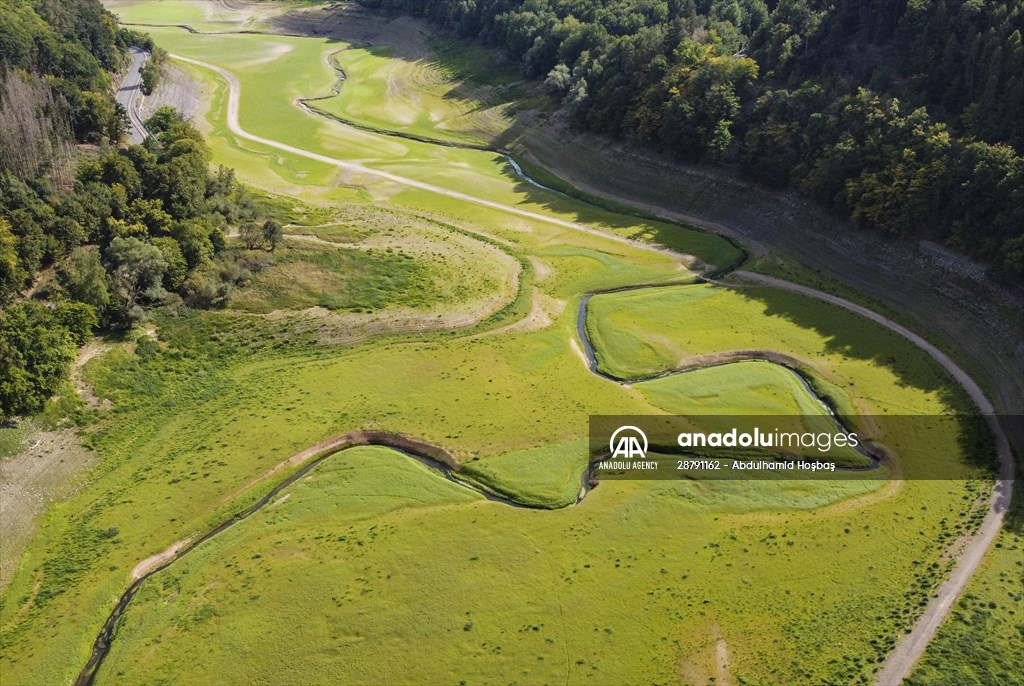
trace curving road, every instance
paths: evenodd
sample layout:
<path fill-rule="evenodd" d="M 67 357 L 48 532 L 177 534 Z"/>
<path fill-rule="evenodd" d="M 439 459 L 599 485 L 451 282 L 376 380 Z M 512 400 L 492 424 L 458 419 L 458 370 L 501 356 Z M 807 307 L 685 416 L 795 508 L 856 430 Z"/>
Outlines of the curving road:
<path fill-rule="evenodd" d="M 150 54 L 138 47 L 130 47 L 130 53 L 132 62 L 116 95 L 116 100 L 126 111 L 129 122 L 129 139 L 132 144 L 138 145 L 143 143 L 149 136 L 139 112 L 139 100 L 142 94 L 142 79 L 140 71 Z"/>
<path fill-rule="evenodd" d="M 962 548 L 950 577 L 941 584 L 910 632 L 903 636 L 875 676 L 878 686 L 896 686 L 909 676 L 961 593 L 981 563 L 986 552 L 993 544 L 1001 529 L 1011 502 L 1014 482 L 1014 460 L 1008 439 L 1001 426 L 991 403 L 976 382 L 947 355 L 922 337 L 890 319 L 867 308 L 827 293 L 770 276 L 748 272 L 735 272 L 734 277 L 750 283 L 792 291 L 844 308 L 882 325 L 907 339 L 944 367 L 963 388 L 984 416 L 995 438 L 1000 467 L 999 477 L 990 497 L 986 514 L 980 527 Z"/>
<path fill-rule="evenodd" d="M 882 686 L 895 686 L 908 676 L 976 570 L 1001 529 L 1012 495 L 1014 464 L 1009 442 L 995 415 L 993 406 L 976 382 L 947 355 L 920 336 L 892 320 L 865 307 L 822 291 L 761 274 L 736 271 L 735 276 L 750 284 L 790 290 L 838 306 L 865 317 L 897 333 L 921 349 L 951 374 L 970 396 L 986 419 L 995 437 L 1001 473 L 990 498 L 986 515 L 979 529 L 960 549 L 953 572 L 939 588 L 910 632 L 904 635 L 876 675 L 876 683 Z M 214 71 L 227 81 L 229 88 L 227 122 L 229 130 L 240 138 L 360 174 L 386 179 L 395 183 L 535 220 L 599 236 L 638 248 L 662 253 L 683 259 L 687 257 L 674 251 L 579 224 L 462 193 L 351 162 L 312 152 L 246 132 L 239 124 L 240 83 L 233 73 L 214 65 L 182 56 L 172 55 L 174 59 Z M 128 105 L 135 106 L 133 97 Z"/>
<path fill-rule="evenodd" d="M 246 510 L 222 522 L 199 537 L 178 541 L 165 550 L 142 561 L 133 569 L 133 581 L 120 597 L 95 640 L 90 658 L 75 681 L 75 686 L 92 686 L 96 675 L 108 655 L 116 634 L 117 625 L 143 582 L 190 553 L 202 544 L 247 518 L 271 502 L 283 491 L 330 457 L 357 446 L 375 445 L 387 447 L 438 472 L 445 478 L 482 496 L 487 500 L 518 508 L 541 510 L 550 508 L 523 503 L 499 491 L 459 477 L 460 464 L 453 455 L 442 447 L 396 433 L 376 430 L 356 430 L 311 446 L 276 465 L 235 493 L 248 491 L 286 469 L 296 468 L 295 472 Z M 773 363 L 786 368 L 798 378 L 805 388 L 829 413 L 841 430 L 843 425 L 826 400 L 817 394 L 798 367 L 798 361 L 786 355 L 769 351 L 736 351 L 723 355 L 704 356 L 691 362 L 688 366 L 655 376 L 621 380 L 601 372 L 584 324 L 587 314 L 587 303 L 594 292 L 581 299 L 577 319 L 577 329 L 586 351 L 587 364 L 593 373 L 619 384 L 629 384 L 670 375 L 683 374 L 720 365 L 752 360 Z M 596 484 L 592 474 L 598 462 L 592 460 L 580 474 L 580 489 L 572 505 L 579 504 Z M 880 459 L 864 448 L 861 453 L 871 460 L 867 466 L 839 469 L 853 471 L 878 468 Z M 666 287 L 661 285 L 649 285 L 617 290 L 634 290 Z"/>
<path fill-rule="evenodd" d="M 531 219 L 595 235 L 637 248 L 657 252 L 684 259 L 691 257 L 671 250 L 570 221 L 564 220 L 505 204 L 480 198 L 349 161 L 323 155 L 249 133 L 240 127 L 239 118 L 241 84 L 233 73 L 211 64 L 171 53 L 170 58 L 213 71 L 226 80 L 229 86 L 229 95 L 227 111 L 227 122 L 229 130 L 240 138 L 319 162 L 331 165 L 350 172 L 381 178 L 412 188 L 423 190 L 468 203 L 490 208 Z"/>

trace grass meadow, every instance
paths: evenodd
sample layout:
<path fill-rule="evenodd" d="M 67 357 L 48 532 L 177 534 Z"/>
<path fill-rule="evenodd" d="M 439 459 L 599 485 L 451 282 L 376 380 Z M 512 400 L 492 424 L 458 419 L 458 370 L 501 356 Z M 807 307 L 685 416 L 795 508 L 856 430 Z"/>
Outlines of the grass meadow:
<path fill-rule="evenodd" d="M 1019 682 L 1024 671 L 1024 658 L 1015 647 L 1022 632 L 1021 605 L 1024 600 L 1024 544 L 1018 520 L 999 536 L 996 546 L 953 610 L 951 617 L 940 630 L 913 674 L 907 681 L 908 686 L 931 686 L 950 682 L 969 686 L 978 686 L 991 683 L 1010 684 Z"/>
<path fill-rule="evenodd" d="M 526 95 L 518 70 L 511 66 L 501 69 L 486 69 L 494 61 L 484 49 L 471 47 L 452 40 L 435 39 L 431 44 L 434 49 L 430 54 L 404 48 L 402 58 L 396 57 L 393 46 L 351 46 L 332 53 L 328 58 L 333 66 L 343 71 L 346 78 L 337 97 L 311 103 L 322 111 L 358 125 L 453 144 L 492 145 L 512 123 L 505 110 Z"/>
<path fill-rule="evenodd" d="M 576 506 L 590 414 L 804 411 L 813 398 L 788 370 L 766 363 L 740 363 L 632 385 L 593 375 L 581 354 L 575 319 L 584 294 L 645 283 L 681 286 L 594 296 L 586 324 L 603 371 L 627 377 L 669 370 L 695 356 L 763 347 L 795 358 L 820 392 L 849 414 L 936 414 L 960 408 L 964 400 L 941 371 L 910 344 L 843 310 L 771 289 L 736 290 L 692 283 L 702 265 L 730 265 L 743 255 L 717 236 L 598 208 L 523 184 L 497 156 L 362 132 L 304 113 L 293 100 L 326 92 L 334 77 L 326 58 L 343 46 L 323 39 L 257 35 L 208 36 L 155 27 L 151 33 L 167 50 L 224 66 L 242 80 L 241 125 L 256 134 L 474 195 L 671 247 L 685 258 L 367 177 L 350 178 L 336 168 L 234 138 L 224 125 L 225 86 L 204 69 L 192 71 L 214 85 L 205 123 L 216 162 L 232 167 L 290 227 L 281 254 L 221 311 L 170 309 L 154 314 L 156 336 L 117 346 L 84 367 L 85 380 L 113 407 L 84 414 L 84 437 L 99 457 L 86 487 L 48 511 L 0 605 L 0 669 L 9 683 L 70 682 L 88 659 L 93 640 L 140 560 L 202 533 L 259 499 L 292 472 L 272 468 L 311 445 L 357 428 L 384 429 L 442 446 L 456 456 L 468 478 L 534 508 L 491 502 L 392 449 L 364 446 L 327 458 L 269 505 L 145 581 L 124 616 L 96 683 L 278 683 L 485 682 L 670 683 L 714 676 L 717 643 L 724 642 L 735 683 L 862 683 L 921 610 L 946 567 L 945 545 L 976 523 L 985 480 L 884 480 L 885 472 L 840 479 L 741 482 L 647 481 L 604 482 Z M 960 458 L 955 428 L 923 436 L 895 433 L 877 425 L 904 467 Z M 192 23 L 198 2 L 124 5 L 133 21 Z M 386 54 L 366 63 L 372 88 L 355 92 L 346 107 L 371 106 L 386 83 Z M 418 315 L 417 328 L 310 315 L 311 307 L 341 317 Z M 465 322 L 449 318 L 459 310 L 478 313 Z"/>

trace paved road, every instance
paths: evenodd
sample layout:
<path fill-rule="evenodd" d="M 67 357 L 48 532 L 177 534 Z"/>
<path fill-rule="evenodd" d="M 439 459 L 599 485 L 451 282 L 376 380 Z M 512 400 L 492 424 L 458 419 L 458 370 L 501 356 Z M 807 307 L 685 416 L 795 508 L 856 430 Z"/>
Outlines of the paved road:
<path fill-rule="evenodd" d="M 901 639 L 876 676 L 876 683 L 882 686 L 896 686 L 908 676 L 993 543 L 1001 528 L 1011 500 L 1014 468 L 1012 452 L 1007 437 L 995 416 L 994 408 L 975 381 L 943 352 L 920 336 L 899 324 L 867 308 L 822 291 L 761 274 L 738 272 L 737 276 L 749 282 L 790 290 L 850 310 L 882 325 L 899 334 L 920 348 L 947 370 L 961 385 L 986 417 L 995 437 L 1000 465 L 1000 475 L 990 499 L 988 510 L 979 531 L 962 547 L 952 574 L 942 585 L 910 632 Z M 461 193 L 350 162 L 315 153 L 246 132 L 238 125 L 241 83 L 231 72 L 198 60 L 172 55 L 176 59 L 212 70 L 224 78 L 229 84 L 227 123 L 231 132 L 242 138 L 351 171 L 389 180 L 404 185 L 536 220 L 598 235 L 641 248 L 675 255 L 672 251 L 582 225 Z"/>
<path fill-rule="evenodd" d="M 147 52 L 137 47 L 130 47 L 132 63 L 124 78 L 116 96 L 117 102 L 123 106 L 127 113 L 129 121 L 129 139 L 132 144 L 142 144 L 149 135 L 139 114 L 138 107 L 139 98 L 142 94 L 140 69 L 149 56 Z"/>

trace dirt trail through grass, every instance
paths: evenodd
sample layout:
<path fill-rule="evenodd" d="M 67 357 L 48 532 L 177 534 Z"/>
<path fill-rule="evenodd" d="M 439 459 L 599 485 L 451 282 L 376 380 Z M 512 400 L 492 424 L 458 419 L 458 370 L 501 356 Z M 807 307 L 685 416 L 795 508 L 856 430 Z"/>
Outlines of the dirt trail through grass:
<path fill-rule="evenodd" d="M 671 250 L 580 224 L 466 194 L 351 162 L 309 151 L 284 143 L 252 134 L 241 128 L 239 118 L 241 84 L 235 75 L 229 71 L 208 63 L 172 54 L 173 59 L 213 71 L 226 80 L 229 86 L 229 95 L 227 111 L 227 124 L 230 131 L 238 137 L 286 152 L 327 164 L 358 174 L 385 179 L 407 187 L 414 188 L 468 203 L 482 206 L 530 219 L 579 231 L 644 250 L 662 253 L 689 261 L 692 256 L 685 256 Z"/>
<path fill-rule="evenodd" d="M 249 508 L 225 521 L 196 539 L 177 541 L 165 550 L 142 561 L 133 569 L 133 582 L 123 594 L 94 642 L 92 655 L 76 680 L 76 686 L 90 686 L 110 650 L 117 624 L 141 585 L 148 577 L 164 569 L 202 544 L 268 505 L 276 502 L 280 493 L 326 459 L 356 446 L 375 445 L 388 447 L 439 472 L 447 479 L 473 491 L 491 501 L 518 508 L 548 509 L 523 503 L 492 489 L 483 487 L 459 476 L 460 464 L 445 448 L 405 436 L 381 431 L 364 430 L 347 433 L 311 446 L 281 462 L 222 499 L 225 504 L 290 469 L 298 469 Z M 669 374 L 683 374 L 718 365 L 753 359 L 783 365 L 799 378 L 807 392 L 819 401 L 840 425 L 840 420 L 795 367 L 793 358 L 771 351 L 742 351 L 724 355 L 714 355 L 696 359 L 684 369 L 674 370 Z M 624 386 L 643 379 L 616 379 L 600 372 L 592 345 L 582 324 L 586 317 L 588 296 L 580 300 L 577 319 L 579 335 L 584 347 L 583 360 L 592 372 Z M 581 474 L 579 493 L 574 504 L 581 503 L 595 483 L 591 474 L 596 462 L 591 462 Z M 874 454 L 864 453 L 872 460 L 868 469 L 876 469 L 881 462 Z M 639 286 L 635 288 L 657 288 L 662 286 Z M 719 670 L 728 668 L 724 664 Z"/>
<path fill-rule="evenodd" d="M 992 405 L 975 381 L 944 353 L 925 339 L 888 318 L 867 308 L 818 290 L 769 276 L 747 272 L 736 272 L 735 276 L 746 282 L 793 291 L 849 310 L 882 325 L 899 334 L 924 351 L 947 370 L 964 389 L 986 418 L 995 438 L 1000 466 L 1000 475 L 990 498 L 986 515 L 978 531 L 962 548 L 951 576 L 942 584 L 911 631 L 901 639 L 876 676 L 876 683 L 882 686 L 898 684 L 908 677 L 952 607 L 981 563 L 985 554 L 995 541 L 1002 526 L 1012 498 L 1014 469 L 1013 456 L 1008 440 L 999 423 Z"/>
<path fill-rule="evenodd" d="M 991 496 L 987 513 L 978 532 L 962 549 L 953 572 L 928 605 L 920 619 L 898 645 L 877 675 L 878 683 L 885 685 L 898 683 L 908 675 L 993 542 L 1002 525 L 1011 497 L 1013 468 L 1013 458 L 1006 435 L 993 414 L 994 408 L 974 380 L 944 353 L 921 337 L 890 319 L 859 305 L 827 293 L 772 277 L 744 272 L 736 275 L 746 282 L 794 291 L 857 313 L 890 329 L 915 345 L 937 362 L 962 386 L 987 419 L 995 437 L 1000 465 L 1000 477 Z M 685 260 L 685 256 L 670 250 L 572 222 L 473 196 L 306 150 L 246 132 L 239 124 L 240 82 L 231 72 L 211 64 L 179 56 L 171 56 L 178 60 L 213 71 L 227 81 L 229 88 L 227 125 L 234 135 L 253 142 L 334 166 L 354 173 L 388 180 L 410 188 L 420 189 L 456 200 L 587 233 L 642 249 L 663 253 Z M 97 649 L 102 647 L 104 655 L 114 623 L 133 595 L 141 578 L 125 593 L 105 631 L 97 640 Z M 90 683 L 98 663 L 96 653 L 80 677 L 78 683 Z M 218 528 L 183 550 L 182 555 L 222 529 Z M 305 473 L 323 459 L 324 455 L 307 464 L 297 474 Z M 292 481 L 294 477 L 272 491 L 267 500 Z M 594 364 L 592 349 L 586 351 L 587 362 Z M 246 517 L 266 502 L 262 501 L 242 516 Z M 237 518 L 221 526 L 225 528 L 236 522 Z M 584 338 L 585 349 L 590 343 Z"/>

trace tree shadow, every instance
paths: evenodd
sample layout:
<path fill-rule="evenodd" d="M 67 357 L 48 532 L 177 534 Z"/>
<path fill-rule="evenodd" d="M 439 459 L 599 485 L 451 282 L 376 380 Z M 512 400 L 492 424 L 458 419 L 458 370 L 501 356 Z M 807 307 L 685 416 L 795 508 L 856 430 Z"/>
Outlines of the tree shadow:
<path fill-rule="evenodd" d="M 866 361 L 891 371 L 897 379 L 900 387 L 909 387 L 936 394 L 946 406 L 969 414 L 977 411 L 966 394 L 949 373 L 923 351 L 895 332 L 835 305 L 818 301 L 808 296 L 768 286 L 742 286 L 731 289 L 743 299 L 756 302 L 764 309 L 765 316 L 782 318 L 803 329 L 813 331 L 825 341 L 825 352 Z"/>

